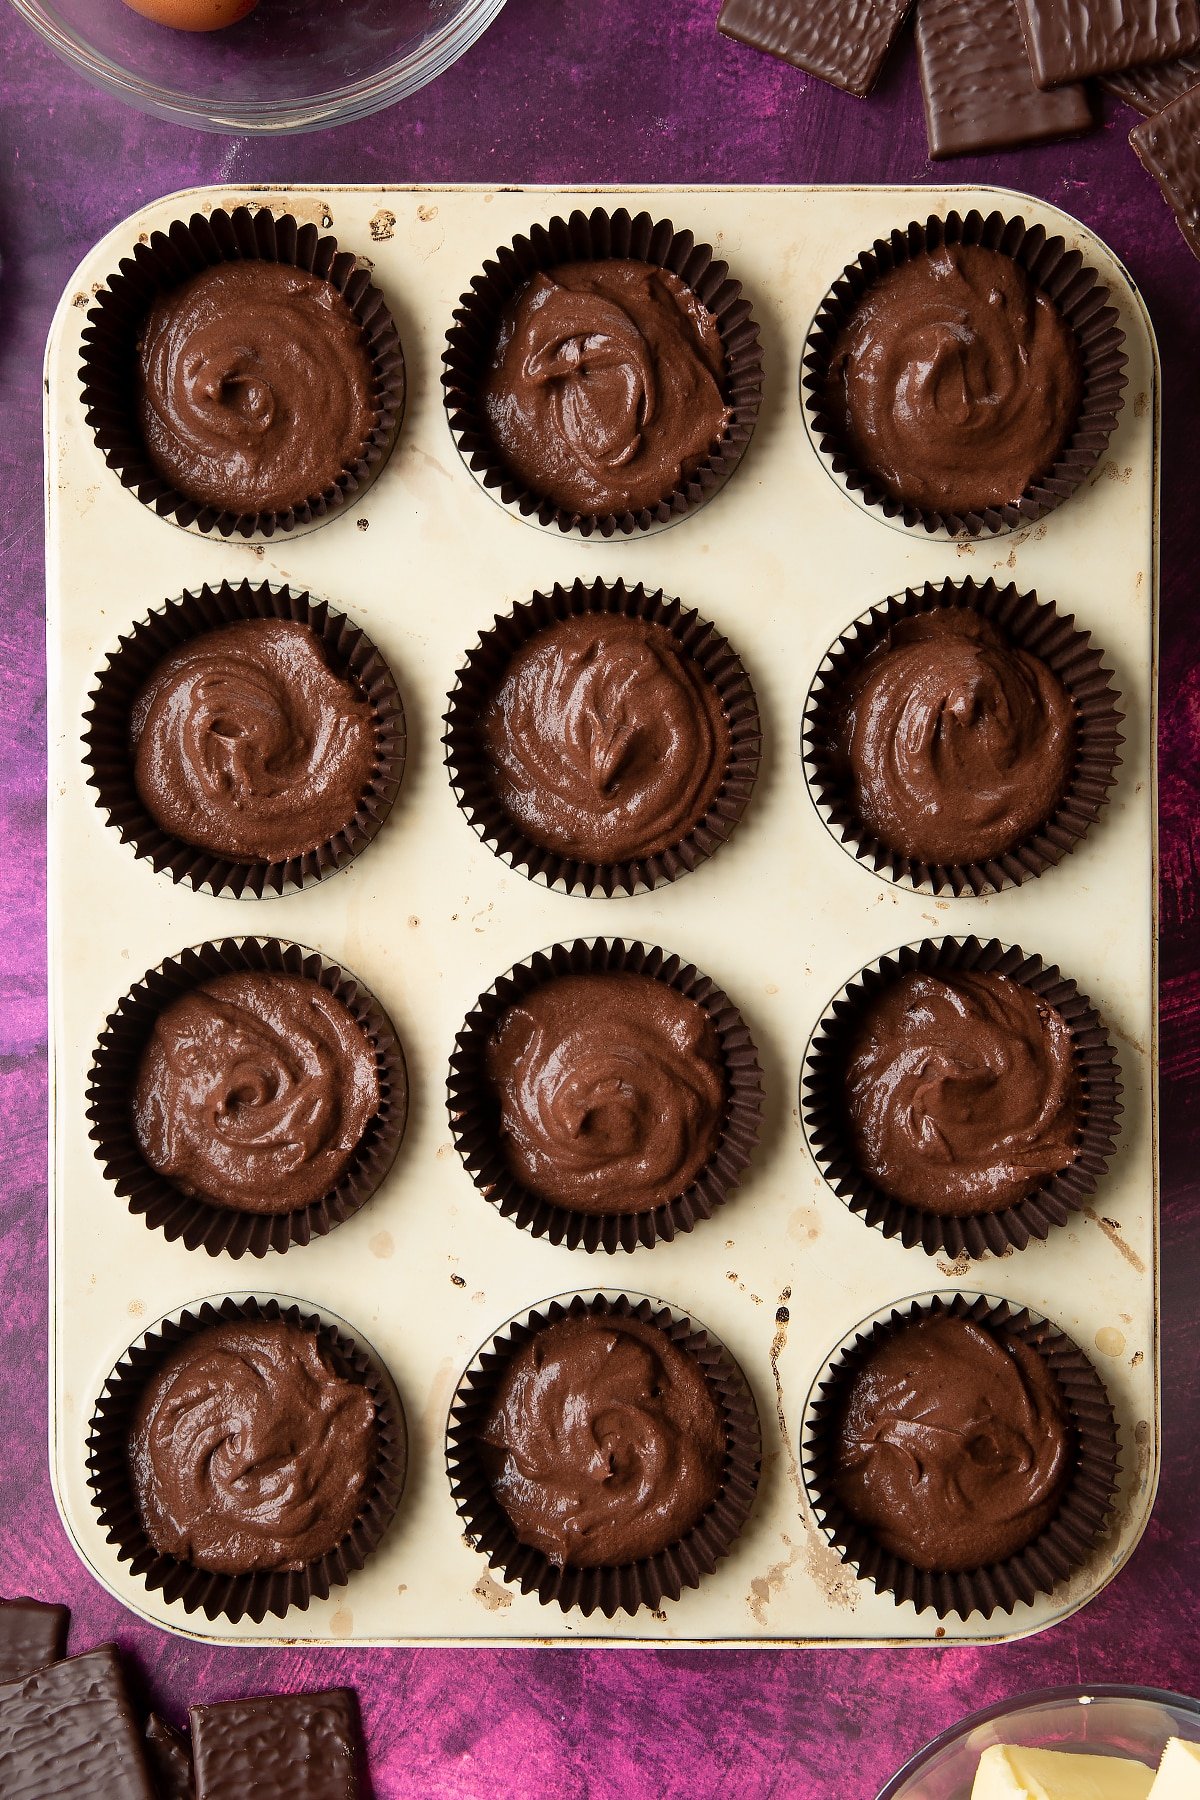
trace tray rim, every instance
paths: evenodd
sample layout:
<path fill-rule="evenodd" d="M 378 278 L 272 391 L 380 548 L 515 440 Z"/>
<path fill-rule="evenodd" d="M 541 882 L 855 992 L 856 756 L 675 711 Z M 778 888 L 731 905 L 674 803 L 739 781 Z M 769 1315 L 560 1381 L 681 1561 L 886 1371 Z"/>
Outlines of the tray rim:
<path fill-rule="evenodd" d="M 1150 837 L 1150 1031 L 1145 1064 L 1151 1170 L 1153 1381 L 1152 1454 L 1135 1527 L 1118 1560 L 1103 1569 L 1088 1591 L 1045 1618 L 1017 1628 L 971 1636 L 760 1636 L 745 1638 L 590 1636 L 586 1630 L 567 1635 L 349 1637 L 279 1632 L 233 1637 L 158 1618 L 96 1566 L 80 1541 L 60 1484 L 55 1402 L 59 1316 L 56 1157 L 58 1123 L 55 934 L 60 895 L 50 833 L 54 796 L 47 781 L 46 931 L 48 1028 L 47 1255 L 47 1424 L 49 1473 L 56 1510 L 75 1553 L 99 1584 L 129 1611 L 159 1629 L 192 1641 L 243 1649 L 327 1645 L 333 1648 L 526 1649 L 642 1651 L 711 1650 L 922 1650 L 1018 1642 L 1060 1625 L 1091 1603 L 1125 1567 L 1150 1525 L 1162 1474 L 1160 1150 L 1159 1091 L 1159 824 L 1157 759 L 1160 649 L 1161 455 L 1162 376 L 1157 335 L 1141 290 L 1123 262 L 1098 233 L 1064 208 L 1023 190 L 991 183 L 656 183 L 634 184 L 255 182 L 197 184 L 159 195 L 123 218 L 89 248 L 69 275 L 50 321 L 42 369 L 44 474 L 43 515 L 47 599 L 46 670 L 49 693 L 56 693 L 57 642 L 50 630 L 49 594 L 58 577 L 58 546 L 51 534 L 51 362 L 74 301 L 82 269 L 111 244 L 127 242 L 130 228 L 167 205 L 255 204 L 261 197 L 414 194 L 527 194 L 553 200 L 616 196 L 651 199 L 656 194 L 789 196 L 868 193 L 927 198 L 930 211 L 943 201 L 972 197 L 1031 203 L 1084 240 L 1099 245 L 1126 285 L 1131 305 L 1146 334 L 1151 372 L 1150 651 L 1148 708 Z M 323 1316 L 326 1310 L 318 1300 L 298 1301 Z"/>

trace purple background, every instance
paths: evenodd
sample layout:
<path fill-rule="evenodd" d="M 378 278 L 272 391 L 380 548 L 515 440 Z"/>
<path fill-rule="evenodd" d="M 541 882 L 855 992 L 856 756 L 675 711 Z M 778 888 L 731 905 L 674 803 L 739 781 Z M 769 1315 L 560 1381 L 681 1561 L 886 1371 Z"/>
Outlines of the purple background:
<path fill-rule="evenodd" d="M 346 1682 L 360 1691 L 380 1800 L 412 1796 L 604 1797 L 872 1795 L 907 1754 L 966 1711 L 1033 1686 L 1109 1678 L 1200 1691 L 1200 1334 L 1195 1326 L 1200 1267 L 1200 989 L 1193 946 L 1200 909 L 1200 673 L 1194 653 L 1195 435 L 1200 416 L 1195 328 L 1200 272 L 1125 141 L 1135 116 L 1110 102 L 1101 132 L 1070 145 L 930 167 L 911 45 L 900 51 L 871 102 L 857 102 L 716 35 L 716 0 L 511 0 L 497 24 L 443 81 L 387 115 L 322 135 L 262 141 L 216 139 L 143 118 L 84 86 L 8 8 L 0 8 L 0 576 L 0 769 L 2 773 L 0 1131 L 6 1149 L 0 1231 L 0 1590 L 71 1602 L 74 1648 L 115 1637 L 136 1661 L 156 1703 L 181 1718 L 189 1700 Z M 45 1457 L 45 1089 L 43 564 L 39 396 L 42 349 L 54 304 L 76 262 L 96 239 L 139 204 L 189 183 L 263 180 L 393 182 L 766 182 L 986 180 L 1029 190 L 1074 211 L 1114 247 L 1143 289 L 1158 331 L 1165 373 L 1162 626 L 1164 1471 L 1160 1498 L 1146 1537 L 1125 1571 L 1091 1607 L 1052 1632 L 1010 1647 L 891 1652 L 685 1653 L 243 1651 L 195 1647 L 138 1623 L 94 1585 L 70 1552 L 52 1504 Z"/>

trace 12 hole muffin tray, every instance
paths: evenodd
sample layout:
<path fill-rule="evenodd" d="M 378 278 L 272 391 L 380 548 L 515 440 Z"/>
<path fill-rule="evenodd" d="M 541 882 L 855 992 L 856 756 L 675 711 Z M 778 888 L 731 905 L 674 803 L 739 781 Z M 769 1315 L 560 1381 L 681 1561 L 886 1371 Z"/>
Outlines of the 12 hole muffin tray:
<path fill-rule="evenodd" d="M 1149 1517 L 1158 1471 L 1154 715 L 1156 658 L 1158 366 L 1151 326 L 1129 278 L 1102 243 L 1068 215 L 1020 193 L 927 187 L 603 190 L 375 188 L 199 189 L 163 198 L 119 225 L 75 271 L 52 324 L 46 361 L 49 779 L 51 1470 L 60 1512 L 83 1561 L 125 1605 L 172 1631 L 236 1642 L 746 1645 L 1001 1640 L 1060 1620 L 1097 1592 L 1129 1556 Z M 241 205 L 293 215 L 358 256 L 390 304 L 406 357 L 407 405 L 396 447 L 362 497 L 297 531 L 246 541 L 160 519 L 108 469 L 84 417 L 78 378 L 88 309 L 123 257 L 173 221 Z M 483 488 L 459 453 L 443 405 L 440 362 L 456 305 L 487 258 L 535 224 L 597 205 L 647 212 L 710 245 L 744 287 L 762 335 L 762 408 L 738 468 L 708 503 L 661 529 L 587 538 L 527 519 Z M 1116 431 L 1080 490 L 1035 524 L 956 541 L 867 508 L 818 450 L 802 408 L 801 365 L 812 319 L 841 269 L 894 227 L 970 209 L 1022 218 L 1066 239 L 1105 283 L 1125 337 L 1127 388 Z M 88 1424 L 111 1369 L 154 1323 L 206 1299 L 251 1295 L 297 1303 L 355 1336 L 387 1367 L 402 1398 L 410 1440 L 407 1485 L 384 1540 L 346 1584 L 281 1619 L 208 1619 L 146 1588 L 107 1541 L 88 1487 Z M 1006 1614 L 942 1617 L 872 1590 L 827 1542 L 804 1486 L 801 1436 L 813 1383 L 857 1323 L 929 1292 L 992 1296 L 1045 1317 L 1083 1348 L 1104 1380 L 1119 1423 L 1121 1473 L 1106 1533 L 1069 1581 Z M 464 1369 L 505 1323 L 559 1294 L 646 1294 L 715 1333 L 743 1369 L 761 1416 L 764 1466 L 754 1508 L 727 1558 L 680 1600 L 613 1616 L 562 1609 L 503 1580 L 465 1538 L 446 1472 L 447 1415 Z M 810 1040 L 834 997 L 864 968 L 902 946 L 949 936 L 1000 940 L 1057 965 L 1092 1000 L 1116 1049 L 1122 1095 L 1117 1145 L 1095 1190 L 1042 1240 L 978 1259 L 886 1235 L 826 1182 L 806 1139 L 800 1081 Z M 407 740 L 400 794 L 376 838 L 343 870 L 299 891 L 238 898 L 196 890 L 138 857 L 98 806 L 84 761 L 84 719 L 97 675 L 128 628 L 185 591 L 244 580 L 286 585 L 342 612 L 382 651 L 399 687 Z M 149 1227 L 108 1180 L 88 1133 L 88 1072 L 104 1021 L 147 971 L 193 945 L 251 936 L 305 945 L 362 982 L 395 1025 L 408 1075 L 408 1122 L 393 1165 L 369 1198 L 326 1235 L 236 1259 Z M 1038 592 L 1102 646 L 1123 715 L 1117 781 L 1096 825 L 1039 878 L 979 897 L 886 878 L 837 840 L 810 793 L 801 746 L 806 697 L 829 648 L 856 618 L 904 590 L 969 577 Z M 726 635 L 754 684 L 762 731 L 761 765 L 749 804 L 725 843 L 677 880 L 635 894 L 567 893 L 528 876 L 481 840 L 456 800 L 442 746 L 448 694 L 481 632 L 538 592 L 599 578 L 664 591 Z M 766 1093 L 761 1135 L 735 1192 L 689 1230 L 612 1251 L 532 1233 L 477 1191 L 450 1130 L 446 1083 L 463 1021 L 499 976 L 541 950 L 580 939 L 617 938 L 677 954 L 729 995 L 756 1043 Z"/>

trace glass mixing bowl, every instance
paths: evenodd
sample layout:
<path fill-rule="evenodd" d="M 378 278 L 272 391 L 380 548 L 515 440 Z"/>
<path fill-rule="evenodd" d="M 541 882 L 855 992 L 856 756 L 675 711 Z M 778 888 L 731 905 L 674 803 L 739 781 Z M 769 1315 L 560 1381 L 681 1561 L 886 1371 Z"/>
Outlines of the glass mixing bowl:
<path fill-rule="evenodd" d="M 11 0 L 17 11 L 72 65 L 129 104 L 175 122 L 229 134 L 294 132 L 324 127 L 368 115 L 413 93 L 451 67 L 500 12 L 505 0 L 264 0 L 240 23 L 214 33 L 184 33 L 151 23 L 117 0 Z"/>
<path fill-rule="evenodd" d="M 1200 1744 L 1200 1701 L 1160 1690 L 1132 1686 L 1098 1685 L 1090 1687 L 1062 1688 L 1027 1694 L 976 1713 L 936 1738 L 912 1758 L 882 1789 L 876 1800 L 968 1800 L 981 1753 L 991 1744 L 1002 1743 L 1054 1750 L 1119 1754 L 1155 1766 L 1167 1741 L 1172 1736 Z"/>

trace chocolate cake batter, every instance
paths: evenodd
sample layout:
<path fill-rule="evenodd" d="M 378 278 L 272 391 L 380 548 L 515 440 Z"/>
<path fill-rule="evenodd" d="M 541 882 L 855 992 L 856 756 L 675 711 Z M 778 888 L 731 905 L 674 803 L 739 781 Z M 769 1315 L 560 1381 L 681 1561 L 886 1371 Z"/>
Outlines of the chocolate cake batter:
<path fill-rule="evenodd" d="M 480 723 L 499 801 L 531 841 L 564 857 L 600 863 L 650 856 L 676 844 L 703 818 L 721 786 L 729 756 L 730 735 L 719 696 L 696 663 L 663 626 L 616 614 L 589 613 L 559 621 L 534 636 L 517 651 Z"/>
<path fill-rule="evenodd" d="M 505 1369 L 482 1433 L 492 1486 L 520 1541 L 537 1549 L 559 1566 L 622 1565 L 648 1557 L 678 1541 L 703 1516 L 718 1494 L 725 1455 L 724 1421 L 700 1365 L 657 1327 L 628 1317 L 569 1317 L 542 1329 L 515 1354 Z"/>
<path fill-rule="evenodd" d="M 655 507 L 685 481 L 717 447 L 730 416 L 723 394 L 724 357 L 715 318 L 675 274 L 634 260 L 602 259 L 540 271 L 505 309 L 480 400 L 495 441 L 517 478 L 533 493 L 584 516 Z"/>

